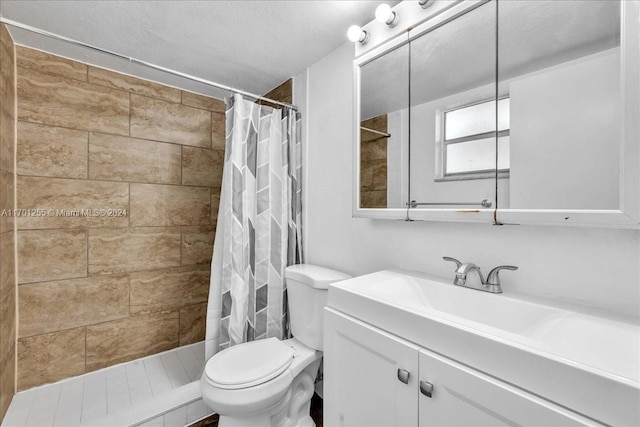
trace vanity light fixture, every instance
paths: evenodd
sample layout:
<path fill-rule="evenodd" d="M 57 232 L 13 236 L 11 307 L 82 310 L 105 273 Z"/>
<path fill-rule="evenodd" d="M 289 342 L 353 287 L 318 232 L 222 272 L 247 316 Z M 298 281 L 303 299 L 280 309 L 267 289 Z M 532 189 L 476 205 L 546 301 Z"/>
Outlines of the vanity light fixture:
<path fill-rule="evenodd" d="M 386 4 L 380 4 L 376 9 L 375 14 L 376 20 L 387 25 L 392 29 L 398 22 L 398 14 L 392 10 L 390 6 Z"/>
<path fill-rule="evenodd" d="M 431 6 L 434 2 L 434 0 L 419 0 L 418 2 L 420 6 L 424 9 L 425 9 Z"/>
<path fill-rule="evenodd" d="M 360 26 L 356 25 L 352 25 L 348 30 L 347 35 L 348 39 L 353 42 L 358 42 L 363 45 L 367 43 L 369 38 L 369 33 L 361 28 Z"/>

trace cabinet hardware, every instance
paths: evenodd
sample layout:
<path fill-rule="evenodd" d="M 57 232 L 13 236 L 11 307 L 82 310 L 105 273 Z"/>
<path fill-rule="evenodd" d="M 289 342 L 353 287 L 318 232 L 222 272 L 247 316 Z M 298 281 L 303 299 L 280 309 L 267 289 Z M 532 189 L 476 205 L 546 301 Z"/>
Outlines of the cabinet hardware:
<path fill-rule="evenodd" d="M 430 398 L 432 397 L 433 389 L 433 384 L 430 383 L 425 381 L 420 381 L 420 392 L 424 395 Z"/>
<path fill-rule="evenodd" d="M 408 384 L 409 379 L 410 375 L 409 371 L 408 371 L 404 369 L 398 369 L 397 372 L 397 376 L 399 380 L 405 384 Z"/>

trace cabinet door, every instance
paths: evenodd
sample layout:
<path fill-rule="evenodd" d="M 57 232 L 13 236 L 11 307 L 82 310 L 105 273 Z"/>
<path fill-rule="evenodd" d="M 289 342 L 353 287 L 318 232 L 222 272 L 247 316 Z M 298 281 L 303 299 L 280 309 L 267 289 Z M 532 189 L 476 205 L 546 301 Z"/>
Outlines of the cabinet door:
<path fill-rule="evenodd" d="M 430 398 L 421 391 L 419 401 L 419 422 L 420 427 L 433 426 L 513 426 L 517 425 L 536 426 L 555 426 L 600 425 L 588 419 L 498 380 L 426 350 L 420 350 L 420 386 L 428 390 L 427 382 L 433 386 Z"/>
<path fill-rule="evenodd" d="M 327 308 L 325 312 L 324 365 L 324 425 L 334 427 L 417 426 L 418 406 L 418 347 L 383 332 L 366 324 Z M 401 378 L 404 373 L 408 374 L 405 384 Z"/>

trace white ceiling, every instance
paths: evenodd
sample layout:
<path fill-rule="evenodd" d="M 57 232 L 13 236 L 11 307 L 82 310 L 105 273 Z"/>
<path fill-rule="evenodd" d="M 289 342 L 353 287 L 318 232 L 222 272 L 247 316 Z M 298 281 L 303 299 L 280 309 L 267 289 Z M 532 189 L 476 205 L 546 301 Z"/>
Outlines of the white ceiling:
<path fill-rule="evenodd" d="M 222 0 L 210 1 L 128 1 L 76 0 L 70 1 L 0 0 L 0 13 L 2 17 L 170 69 L 258 94 L 263 94 L 322 58 L 346 41 L 346 29 L 353 24 L 363 25 L 373 19 L 375 8 L 384 1 L 314 1 L 310 0 L 268 1 Z M 21 30 L 9 28 L 16 43 L 131 74 L 214 95 L 219 93 L 206 87 L 152 71 L 143 67 Z M 388 1 L 393 6 L 398 1 Z"/>

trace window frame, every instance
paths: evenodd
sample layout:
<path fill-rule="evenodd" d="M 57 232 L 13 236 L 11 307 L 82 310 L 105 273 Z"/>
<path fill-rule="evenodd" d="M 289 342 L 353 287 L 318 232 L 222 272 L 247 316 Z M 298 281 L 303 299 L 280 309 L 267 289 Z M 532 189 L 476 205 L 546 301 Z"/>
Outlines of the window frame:
<path fill-rule="evenodd" d="M 438 175 L 435 181 L 438 182 L 463 180 L 492 179 L 496 178 L 496 169 L 491 169 L 477 170 L 466 172 L 461 172 L 447 173 L 447 146 L 455 144 L 484 139 L 491 137 L 496 137 L 496 144 L 499 137 L 510 136 L 510 122 L 509 128 L 501 131 L 491 131 L 469 135 L 448 140 L 446 139 L 447 123 L 447 114 L 451 112 L 490 102 L 498 102 L 504 99 L 509 99 L 510 95 L 507 95 L 496 98 L 490 98 L 460 105 L 455 107 L 439 111 L 442 132 L 439 141 L 439 152 L 440 164 L 438 169 Z M 510 168 L 498 169 L 497 174 L 498 179 L 505 178 L 509 178 L 510 174 Z"/>

